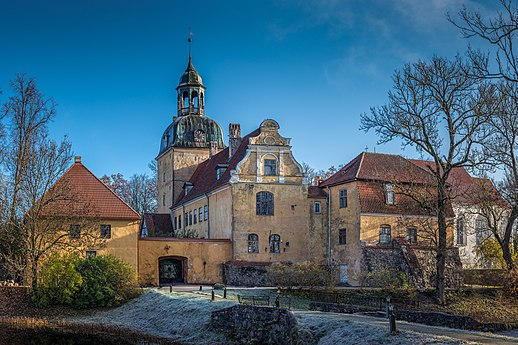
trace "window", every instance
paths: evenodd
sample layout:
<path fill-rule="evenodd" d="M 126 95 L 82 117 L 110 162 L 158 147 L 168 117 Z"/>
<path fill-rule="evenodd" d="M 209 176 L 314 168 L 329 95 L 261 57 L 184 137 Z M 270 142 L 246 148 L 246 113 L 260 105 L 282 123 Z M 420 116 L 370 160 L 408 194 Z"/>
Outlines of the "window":
<path fill-rule="evenodd" d="M 187 212 L 185 212 L 184 217 L 184 227 L 187 227 L 189 224 L 189 217 Z"/>
<path fill-rule="evenodd" d="M 163 196 L 162 201 L 164 207 L 165 205 L 165 194 L 163 194 Z"/>
<path fill-rule="evenodd" d="M 267 176 L 273 176 L 277 175 L 276 162 L 276 160 L 274 159 L 265 159 L 264 162 L 264 175 Z"/>
<path fill-rule="evenodd" d="M 407 242 L 411 243 L 412 244 L 416 244 L 417 242 L 417 229 L 413 227 L 409 227 L 408 229 L 407 227 L 407 234 L 406 238 Z"/>
<path fill-rule="evenodd" d="M 319 202 L 314 202 L 314 213 L 321 213 L 321 203 Z"/>
<path fill-rule="evenodd" d="M 164 170 L 163 175 L 163 182 L 166 182 L 166 173 Z"/>
<path fill-rule="evenodd" d="M 69 237 L 72 238 L 80 238 L 80 234 L 81 226 L 79 225 L 70 225 Z"/>
<path fill-rule="evenodd" d="M 200 206 L 198 215 L 199 221 L 200 222 L 202 222 L 202 214 L 203 216 L 202 206 L 201 208 Z"/>
<path fill-rule="evenodd" d="M 394 186 L 391 184 L 385 184 L 385 199 L 386 203 L 390 205 L 394 205 L 395 203 Z"/>
<path fill-rule="evenodd" d="M 257 253 L 259 252 L 258 241 L 258 235 L 256 234 L 249 234 L 248 237 L 248 253 Z"/>
<path fill-rule="evenodd" d="M 100 225 L 100 237 L 103 238 L 107 238 L 107 239 L 111 238 L 111 225 Z"/>
<path fill-rule="evenodd" d="M 178 215 L 178 227 L 179 229 L 182 228 L 182 220 L 181 215 L 182 214 Z"/>
<path fill-rule="evenodd" d="M 175 215 L 173 225 L 173 230 L 176 230 L 177 228 L 177 219 Z"/>
<path fill-rule="evenodd" d="M 96 251 L 86 251 L 86 256 L 87 260 L 89 258 L 95 257 L 97 255 Z"/>
<path fill-rule="evenodd" d="M 206 221 L 208 220 L 209 212 L 208 205 L 205 205 L 204 208 L 204 220 Z"/>
<path fill-rule="evenodd" d="M 228 164 L 220 164 L 216 165 L 216 179 L 219 180 L 223 175 L 227 169 L 228 168 Z"/>
<path fill-rule="evenodd" d="M 379 243 L 382 244 L 389 244 L 391 241 L 391 230 L 390 226 L 386 225 L 382 225 L 380 228 L 380 232 Z"/>
<path fill-rule="evenodd" d="M 487 220 L 482 217 L 478 217 L 476 221 L 475 227 L 476 237 L 476 244 L 479 245 L 488 237 L 488 227 Z"/>
<path fill-rule="evenodd" d="M 270 245 L 270 253 L 280 253 L 280 244 L 281 240 L 280 235 L 275 234 L 271 234 L 269 239 Z"/>
<path fill-rule="evenodd" d="M 461 217 L 459 217 L 457 221 L 456 228 L 456 241 L 457 245 L 465 245 L 464 226 L 464 219 Z"/>
<path fill-rule="evenodd" d="M 256 193 L 256 214 L 259 215 L 274 215 L 274 197 L 272 193 L 264 191 L 263 191 Z"/>
<path fill-rule="evenodd" d="M 198 210 L 194 209 L 193 216 L 193 223 L 196 224 L 197 224 L 197 213 L 196 211 Z"/>
<path fill-rule="evenodd" d="M 344 189 L 339 191 L 339 202 L 340 208 L 346 208 L 347 206 L 347 189 Z"/>
<path fill-rule="evenodd" d="M 189 225 L 192 225 L 193 219 L 193 213 L 191 210 L 189 213 Z"/>
<path fill-rule="evenodd" d="M 346 243 L 346 229 L 339 229 L 339 244 L 341 245 L 345 245 Z"/>

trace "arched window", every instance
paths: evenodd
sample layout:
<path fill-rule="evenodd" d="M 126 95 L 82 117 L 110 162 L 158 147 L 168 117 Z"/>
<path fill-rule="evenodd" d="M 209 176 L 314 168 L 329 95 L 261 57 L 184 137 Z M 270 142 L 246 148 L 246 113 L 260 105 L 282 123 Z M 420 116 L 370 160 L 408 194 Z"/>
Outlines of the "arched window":
<path fill-rule="evenodd" d="M 256 214 L 259 215 L 274 215 L 274 197 L 272 193 L 264 191 L 263 191 L 256 193 Z"/>
<path fill-rule="evenodd" d="M 183 108 L 189 108 L 189 97 L 188 92 L 184 92 L 183 95 Z"/>
<path fill-rule="evenodd" d="M 256 234 L 249 234 L 248 237 L 248 253 L 257 253 L 259 252 L 258 241 L 258 235 Z"/>
<path fill-rule="evenodd" d="M 277 168 L 276 159 L 264 159 L 264 175 L 267 176 L 273 176 L 277 175 Z"/>
<path fill-rule="evenodd" d="M 487 238 L 488 238 L 489 233 L 488 224 L 487 220 L 483 217 L 479 216 L 476 220 L 475 228 L 476 236 L 476 244 L 479 245 Z"/>
<path fill-rule="evenodd" d="M 198 94 L 195 90 L 193 93 L 192 91 L 193 106 L 196 110 L 198 108 L 199 104 L 198 98 Z"/>
<path fill-rule="evenodd" d="M 280 245 L 281 239 L 280 235 L 276 234 L 272 234 L 269 239 L 270 245 L 270 253 L 280 253 Z"/>
<path fill-rule="evenodd" d="M 389 244 L 391 241 L 391 227 L 388 225 L 382 225 L 380 228 L 379 243 L 382 244 Z"/>

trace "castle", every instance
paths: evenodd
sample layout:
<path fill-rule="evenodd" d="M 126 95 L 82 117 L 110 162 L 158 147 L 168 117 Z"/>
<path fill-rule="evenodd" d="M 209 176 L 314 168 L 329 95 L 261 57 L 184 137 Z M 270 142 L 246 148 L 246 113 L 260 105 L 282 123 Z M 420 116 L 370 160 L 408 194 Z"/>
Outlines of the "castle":
<path fill-rule="evenodd" d="M 108 209 L 118 209 L 120 214 L 101 213 L 101 224 L 111 227 L 105 248 L 88 248 L 88 255 L 111 253 L 124 259 L 134 266 L 143 285 L 162 285 L 176 282 L 201 283 L 222 282 L 237 285 L 268 285 L 266 267 L 275 262 L 300 262 L 312 259 L 334 269 L 338 283 L 354 285 L 362 284 L 367 273 L 382 269 L 407 272 L 417 286 L 433 285 L 434 255 L 432 248 L 435 238 L 436 221 L 431 213 L 421 207 L 415 199 L 396 190 L 407 187 L 424 195 L 429 194 L 433 182 L 424 161 L 411 161 L 400 156 L 363 152 L 332 176 L 315 186 L 311 185 L 293 154 L 290 139 L 281 136 L 279 123 L 273 119 L 266 119 L 255 129 L 242 136 L 240 124 L 230 124 L 228 146 L 225 142 L 221 126 L 205 114 L 205 87 L 189 56 L 187 67 L 177 87 L 177 112 L 162 136 L 158 156 L 158 211 L 154 214 L 145 214 L 141 219 L 120 199 L 108 195 L 111 191 L 85 168 L 79 158 L 63 177 L 73 184 L 88 180 L 98 208 L 106 211 L 105 199 L 119 205 Z M 457 246 L 465 243 L 465 234 L 448 226 L 448 264 L 451 283 L 462 266 Z M 462 170 L 454 175 L 463 176 L 465 184 L 470 185 L 475 180 Z M 448 216 L 453 219 L 457 218 L 455 205 L 449 205 Z"/>

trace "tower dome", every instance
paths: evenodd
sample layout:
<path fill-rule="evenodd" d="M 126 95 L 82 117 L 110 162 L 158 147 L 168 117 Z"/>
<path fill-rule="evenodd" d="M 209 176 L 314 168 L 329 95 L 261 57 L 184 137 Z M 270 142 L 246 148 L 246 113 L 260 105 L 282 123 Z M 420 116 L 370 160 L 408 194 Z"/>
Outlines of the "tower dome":
<path fill-rule="evenodd" d="M 181 77 L 179 83 L 179 87 L 178 85 L 177 90 L 182 87 L 185 86 L 199 86 L 203 87 L 204 90 L 206 88 L 203 84 L 202 79 L 199 73 L 197 72 L 192 63 L 192 58 L 190 57 L 189 56 L 188 65 L 185 71 Z"/>

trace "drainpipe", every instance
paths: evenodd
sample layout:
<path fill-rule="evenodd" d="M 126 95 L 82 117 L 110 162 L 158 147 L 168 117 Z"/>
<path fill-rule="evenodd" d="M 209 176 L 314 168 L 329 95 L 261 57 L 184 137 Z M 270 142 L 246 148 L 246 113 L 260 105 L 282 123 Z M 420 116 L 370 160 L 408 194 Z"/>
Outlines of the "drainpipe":
<path fill-rule="evenodd" d="M 331 269 L 331 195 L 330 191 L 329 186 L 326 187 L 328 195 L 327 199 L 328 215 L 328 268 Z"/>

